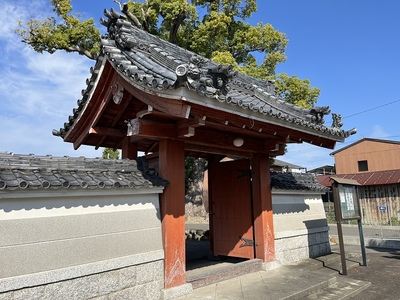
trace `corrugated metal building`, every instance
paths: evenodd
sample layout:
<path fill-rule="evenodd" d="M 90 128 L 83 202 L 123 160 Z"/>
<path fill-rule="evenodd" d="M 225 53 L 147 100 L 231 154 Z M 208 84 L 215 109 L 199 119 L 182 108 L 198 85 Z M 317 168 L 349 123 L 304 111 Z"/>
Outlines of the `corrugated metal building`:
<path fill-rule="evenodd" d="M 362 210 L 363 223 L 374 225 L 381 224 L 396 225 L 400 225 L 400 142 L 393 141 L 364 138 L 348 146 L 333 152 L 335 160 L 337 174 L 334 176 L 355 180 L 361 184 L 358 188 L 360 203 Z M 329 174 L 324 176 L 317 176 L 317 180 L 322 184 L 326 186 L 331 186 Z"/>

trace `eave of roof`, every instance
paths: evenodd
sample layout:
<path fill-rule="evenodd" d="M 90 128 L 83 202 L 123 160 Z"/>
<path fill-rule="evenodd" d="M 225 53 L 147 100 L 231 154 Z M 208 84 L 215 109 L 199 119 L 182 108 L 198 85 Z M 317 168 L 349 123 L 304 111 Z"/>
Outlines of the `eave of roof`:
<path fill-rule="evenodd" d="M 0 153 L 0 190 L 48 189 L 104 189 L 127 188 L 131 189 L 146 188 L 153 188 L 157 186 L 165 186 L 169 182 L 158 177 L 147 165 L 145 160 L 141 159 L 137 161 L 133 160 L 108 160 L 104 159 L 79 157 L 80 158 L 66 157 L 40 156 L 30 155 L 22 155 L 10 153 Z"/>
<path fill-rule="evenodd" d="M 330 113 L 329 107 L 315 107 L 311 109 L 301 108 L 288 103 L 278 97 L 275 90 L 275 86 L 272 82 L 256 79 L 234 71 L 228 66 L 222 66 L 217 64 L 191 52 L 169 43 L 133 26 L 120 14 L 113 10 L 104 12 L 109 20 L 102 20 L 102 24 L 108 27 L 108 34 L 102 37 L 102 50 L 96 64 L 92 70 L 92 77 L 87 80 L 87 88 L 82 91 L 83 98 L 78 101 L 78 106 L 60 131 L 54 129 L 53 134 L 66 138 L 72 131 L 86 109 L 101 75 L 107 59 L 119 74 L 134 87 L 152 95 L 156 95 L 214 107 L 232 113 L 241 114 L 252 120 L 258 120 L 288 128 L 328 140 L 334 141 L 327 146 L 331 148 L 335 141 L 342 141 L 347 137 L 355 132 L 355 130 L 343 131 L 341 127 L 340 115 L 332 114 L 334 120 L 331 127 L 325 126 L 323 116 Z M 118 98 L 118 90 L 114 96 Z"/>
<path fill-rule="evenodd" d="M 381 143 L 385 143 L 389 144 L 400 145 L 400 141 L 385 140 L 381 139 L 369 138 L 363 138 L 359 140 L 342 148 L 337 150 L 330 153 L 330 155 L 334 155 L 342 151 L 350 148 L 356 145 L 367 141 Z"/>

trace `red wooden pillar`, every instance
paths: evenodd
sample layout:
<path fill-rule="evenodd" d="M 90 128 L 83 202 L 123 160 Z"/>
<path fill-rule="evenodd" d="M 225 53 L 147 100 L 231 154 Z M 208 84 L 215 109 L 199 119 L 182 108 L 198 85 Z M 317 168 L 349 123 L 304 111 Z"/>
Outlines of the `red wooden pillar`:
<path fill-rule="evenodd" d="M 126 137 L 122 143 L 122 151 L 121 158 L 124 159 L 129 159 L 133 160 L 137 158 L 137 145 L 133 143 L 130 143 L 129 138 L 130 137 Z"/>
<path fill-rule="evenodd" d="M 274 228 L 273 223 L 272 196 L 270 178 L 270 169 L 269 156 L 264 154 L 257 154 L 252 160 L 252 178 L 253 200 L 254 228 L 254 236 L 256 247 L 256 258 L 262 259 L 264 262 L 273 261 L 275 257 Z"/>
<path fill-rule="evenodd" d="M 165 139 L 159 141 L 159 175 L 170 182 L 166 187 L 160 197 L 163 239 L 165 255 L 165 288 L 169 288 L 181 285 L 186 284 L 185 261 L 185 168 L 184 164 L 185 158 L 184 143 L 180 141 Z"/>

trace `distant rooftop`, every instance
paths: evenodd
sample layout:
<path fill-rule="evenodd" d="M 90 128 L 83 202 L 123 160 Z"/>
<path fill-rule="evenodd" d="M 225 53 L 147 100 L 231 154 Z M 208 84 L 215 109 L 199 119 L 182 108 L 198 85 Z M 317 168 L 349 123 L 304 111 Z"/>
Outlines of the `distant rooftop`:
<path fill-rule="evenodd" d="M 325 166 L 321 166 L 317 168 L 306 171 L 309 173 L 325 175 L 328 174 L 330 175 L 335 174 L 335 168 L 334 166 L 326 165 Z"/>
<path fill-rule="evenodd" d="M 334 175 L 334 177 L 344 178 L 349 179 L 356 180 L 360 184 L 364 186 L 377 185 L 393 184 L 400 183 L 400 170 L 390 170 L 386 171 L 368 172 L 363 173 L 351 174 L 346 174 Z M 330 187 L 332 184 L 330 180 L 331 175 L 322 175 L 316 177 L 319 183 L 325 186 Z"/>
<path fill-rule="evenodd" d="M 346 146 L 333 152 L 329 154 L 331 155 L 335 155 L 337 153 L 354 146 L 355 145 L 363 142 L 366 141 L 381 143 L 395 144 L 400 145 L 400 141 L 387 140 L 371 138 L 363 138 L 359 140 Z"/>
<path fill-rule="evenodd" d="M 274 159 L 274 162 L 272 166 L 271 166 L 276 172 L 277 170 L 273 167 L 278 167 L 282 169 L 282 172 L 289 172 L 289 173 L 298 171 L 298 173 L 302 171 L 300 170 L 306 170 L 306 168 L 301 166 L 297 165 L 287 162 L 278 159 Z"/>

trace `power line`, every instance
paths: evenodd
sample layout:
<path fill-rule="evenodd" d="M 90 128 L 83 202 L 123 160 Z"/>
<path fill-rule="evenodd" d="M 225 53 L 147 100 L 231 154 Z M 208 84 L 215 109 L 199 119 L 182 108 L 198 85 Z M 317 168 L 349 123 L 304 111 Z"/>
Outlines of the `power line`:
<path fill-rule="evenodd" d="M 353 115 L 350 115 L 343 117 L 343 119 L 346 118 L 352 117 L 358 115 L 374 110 L 390 105 L 395 103 L 400 102 L 400 99 L 384 104 L 381 105 L 373 108 L 367 109 L 367 110 L 352 114 Z"/>

